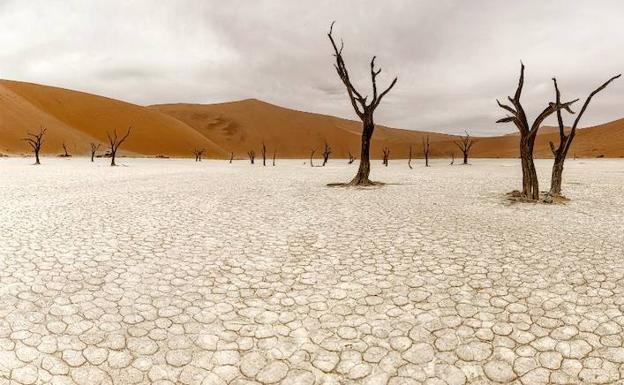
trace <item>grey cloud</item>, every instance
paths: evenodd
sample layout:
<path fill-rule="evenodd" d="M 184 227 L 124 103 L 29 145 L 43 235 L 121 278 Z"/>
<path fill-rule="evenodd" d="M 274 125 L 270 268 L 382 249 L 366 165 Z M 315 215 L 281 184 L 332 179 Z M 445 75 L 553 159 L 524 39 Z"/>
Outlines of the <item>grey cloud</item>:
<path fill-rule="evenodd" d="M 68 87 L 143 104 L 178 102 L 208 103 L 253 97 L 291 108 L 356 118 L 333 68 L 331 50 L 326 35 L 330 21 L 337 20 L 335 34 L 345 40 L 345 57 L 354 81 L 364 94 L 371 91 L 368 67 L 372 54 L 383 69 L 380 85 L 384 86 L 397 74 L 400 80 L 377 113 L 376 122 L 402 128 L 460 133 L 467 129 L 480 134 L 497 134 L 512 131 L 512 127 L 493 124 L 501 114 L 495 104 L 495 98 L 504 98 L 515 90 L 520 59 L 527 65 L 527 81 L 523 100 L 532 117 L 553 97 L 551 77 L 557 75 L 565 98 L 583 97 L 608 77 L 624 70 L 620 44 L 624 37 L 619 21 L 624 10 L 622 1 L 570 2 L 565 0 L 516 2 L 495 0 L 453 1 L 418 1 L 322 0 L 317 2 L 278 0 L 254 1 L 186 0 L 156 3 L 150 0 L 123 1 L 39 0 L 27 1 L 0 1 L 0 77 Z M 616 83 L 596 99 L 582 125 L 590 125 L 623 117 L 619 101 L 624 97 L 624 84 Z"/>

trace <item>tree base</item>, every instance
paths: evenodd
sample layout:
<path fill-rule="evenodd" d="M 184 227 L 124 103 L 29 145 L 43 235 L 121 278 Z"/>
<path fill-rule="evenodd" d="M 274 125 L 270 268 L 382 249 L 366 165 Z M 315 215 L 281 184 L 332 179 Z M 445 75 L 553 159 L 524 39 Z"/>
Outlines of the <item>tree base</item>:
<path fill-rule="evenodd" d="M 571 200 L 562 195 L 558 194 L 552 194 L 549 192 L 541 192 L 538 200 L 533 199 L 528 197 L 520 191 L 515 190 L 505 194 L 507 200 L 512 203 L 533 203 L 556 204 L 565 204 Z"/>
<path fill-rule="evenodd" d="M 362 181 L 356 182 L 357 181 L 352 181 L 348 183 L 330 183 L 326 185 L 329 187 L 378 187 L 386 185 L 384 184 L 386 183 L 367 180 L 366 181 Z"/>

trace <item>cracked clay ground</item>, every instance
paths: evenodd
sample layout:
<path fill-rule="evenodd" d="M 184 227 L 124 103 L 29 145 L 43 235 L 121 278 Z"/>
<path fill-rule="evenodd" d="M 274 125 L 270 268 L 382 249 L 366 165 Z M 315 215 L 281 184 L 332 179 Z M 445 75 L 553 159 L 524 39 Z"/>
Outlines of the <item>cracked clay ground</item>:
<path fill-rule="evenodd" d="M 506 204 L 501 194 L 517 187 L 520 173 L 518 160 L 476 160 L 472 166 L 451 166 L 439 159 L 428 170 L 418 161 L 413 171 L 391 159 L 388 169 L 374 161 L 372 178 L 392 183 L 382 188 L 363 190 L 325 187 L 325 183 L 347 181 L 356 168 L 334 159 L 325 168 L 309 168 L 300 161 L 278 161 L 278 167 L 251 166 L 246 162 L 136 159 L 121 159 L 125 167 L 109 168 L 104 159 L 92 164 L 86 159 L 43 159 L 43 166 L 30 166 L 31 159 L 0 159 L 0 384 L 220 384 L 240 385 L 263 384 L 303 385 L 338 384 L 404 385 L 517 384 L 613 384 L 624 380 L 624 160 L 569 160 L 563 188 L 572 201 L 566 205 Z M 546 186 L 550 161 L 539 161 L 539 171 Z"/>

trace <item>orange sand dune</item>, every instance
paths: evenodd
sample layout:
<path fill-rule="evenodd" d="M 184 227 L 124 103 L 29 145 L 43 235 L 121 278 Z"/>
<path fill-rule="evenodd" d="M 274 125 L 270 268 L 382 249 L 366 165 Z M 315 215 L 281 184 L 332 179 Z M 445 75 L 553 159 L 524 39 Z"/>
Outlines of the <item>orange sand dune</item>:
<path fill-rule="evenodd" d="M 66 143 L 70 153 L 76 154 L 85 154 L 89 152 L 90 142 L 102 143 L 102 152 L 106 142 L 106 132 L 117 129 L 120 134 L 126 131 L 128 126 L 132 126 L 132 133 L 119 151 L 126 154 L 188 156 L 194 146 L 206 147 L 208 155 L 213 157 L 224 156 L 224 152 L 212 142 L 185 124 L 155 110 L 103 97 L 59 88 L 20 82 L 0 80 L 0 152 L 11 153 L 25 153 L 31 150 L 22 139 L 28 131 L 35 132 L 42 126 L 48 129 L 42 152 L 50 154 L 62 154 L 62 142 Z"/>
<path fill-rule="evenodd" d="M 65 142 L 72 154 L 87 154 L 90 142 L 106 143 L 106 131 L 117 128 L 120 133 L 132 124 L 133 132 L 121 151 L 130 155 L 147 155 L 190 156 L 194 147 L 205 147 L 207 157 L 225 159 L 232 152 L 239 158 L 245 158 L 248 151 L 254 150 L 259 158 L 262 142 L 266 144 L 269 159 L 275 150 L 280 158 L 308 158 L 314 149 L 316 158 L 320 158 L 326 141 L 331 147 L 333 157 L 359 156 L 361 126 L 360 122 L 319 114 L 298 111 L 277 106 L 254 99 L 209 105 L 191 104 L 165 104 L 145 107 L 103 97 L 64 89 L 28 83 L 0 80 L 0 153 L 16 154 L 29 152 L 29 147 L 21 140 L 28 131 L 35 132 L 42 126 L 49 128 L 43 153 L 58 154 L 62 152 L 61 144 Z M 431 136 L 431 157 L 450 157 L 451 152 L 459 158 L 460 152 L 453 142 L 459 137 L 445 134 L 421 132 L 377 126 L 373 139 L 371 154 L 373 158 L 381 158 L 383 147 L 389 147 L 391 158 L 406 158 L 411 144 L 414 157 L 422 157 L 422 138 L 427 135 Z M 605 124 L 579 130 L 570 154 L 582 157 L 624 157 L 624 119 Z M 479 138 L 471 154 L 475 157 L 518 157 L 518 135 L 502 134 L 500 136 Z M 548 141 L 558 142 L 557 129 L 545 126 L 536 143 L 536 157 L 551 157 Z M 513 127 L 500 127 L 502 133 Z"/>

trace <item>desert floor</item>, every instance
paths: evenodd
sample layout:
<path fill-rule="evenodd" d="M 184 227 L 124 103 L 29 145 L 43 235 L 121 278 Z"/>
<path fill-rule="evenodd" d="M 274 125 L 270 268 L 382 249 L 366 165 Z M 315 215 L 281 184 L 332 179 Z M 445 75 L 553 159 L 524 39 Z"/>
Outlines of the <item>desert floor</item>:
<path fill-rule="evenodd" d="M 41 167 L 32 166 L 29 158 L 0 159 L 0 384 L 278 384 L 297 385 L 328 384 L 472 384 L 507 383 L 538 384 L 613 383 L 624 378 L 624 160 L 569 160 L 563 190 L 572 200 L 566 205 L 507 204 L 502 194 L 519 186 L 519 160 L 475 160 L 471 166 L 449 166 L 447 160 L 435 160 L 429 169 L 418 160 L 411 171 L 404 161 L 391 160 L 388 169 L 374 160 L 372 178 L 390 183 L 384 187 L 368 189 L 328 188 L 326 183 L 348 181 L 357 167 L 335 159 L 325 168 L 311 168 L 302 161 L 279 161 L 276 167 L 216 161 L 120 159 L 121 167 L 110 168 L 105 160 L 43 158 Z M 546 189 L 551 161 L 539 161 L 540 176 Z"/>

